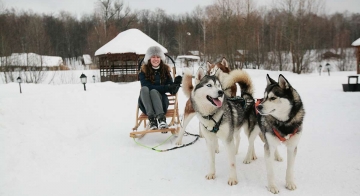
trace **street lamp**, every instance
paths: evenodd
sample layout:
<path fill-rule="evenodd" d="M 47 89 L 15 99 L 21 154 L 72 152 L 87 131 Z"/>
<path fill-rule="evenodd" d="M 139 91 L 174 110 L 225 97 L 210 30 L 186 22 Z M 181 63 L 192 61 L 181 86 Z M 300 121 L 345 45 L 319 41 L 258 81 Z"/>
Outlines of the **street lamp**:
<path fill-rule="evenodd" d="M 84 86 L 84 91 L 86 91 L 86 88 L 87 76 L 82 73 L 80 77 L 81 81 Z"/>
<path fill-rule="evenodd" d="M 92 76 L 94 82 L 95 84 L 95 75 Z"/>
<path fill-rule="evenodd" d="M 17 81 L 19 84 L 20 89 L 20 93 L 22 93 L 21 86 L 21 81 L 22 83 L 20 75 L 17 79 Z"/>

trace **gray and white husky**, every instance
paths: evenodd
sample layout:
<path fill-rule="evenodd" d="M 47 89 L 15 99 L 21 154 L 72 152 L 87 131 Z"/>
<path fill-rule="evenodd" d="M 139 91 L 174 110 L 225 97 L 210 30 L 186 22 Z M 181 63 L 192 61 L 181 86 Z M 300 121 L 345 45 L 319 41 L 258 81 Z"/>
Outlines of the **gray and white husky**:
<path fill-rule="evenodd" d="M 303 121 L 305 113 L 302 101 L 298 93 L 290 84 L 283 75 L 280 74 L 278 78 L 278 82 L 275 81 L 267 74 L 267 86 L 265 90 L 264 97 L 262 101 L 256 108 L 260 115 L 258 118 L 258 123 L 265 139 L 264 153 L 266 164 L 268 183 L 268 190 L 273 193 L 278 193 L 279 191 L 275 183 L 274 177 L 273 162 L 274 158 L 276 158 L 276 147 L 282 143 L 286 145 L 287 149 L 287 159 L 286 182 L 286 188 L 290 190 L 296 190 L 296 185 L 294 181 L 294 164 L 297 151 L 297 146 L 302 133 Z"/>
<path fill-rule="evenodd" d="M 235 154 L 240 140 L 239 134 L 241 126 L 250 127 L 250 123 L 254 127 L 256 123 L 254 104 L 252 96 L 253 92 L 253 87 L 250 78 L 246 72 L 241 70 L 234 70 L 229 74 L 223 75 L 219 75 L 219 77 L 206 75 L 202 77 L 198 84 L 194 87 L 191 79 L 192 77 L 190 72 L 186 71 L 183 78 L 182 87 L 186 96 L 190 98 L 192 105 L 198 119 L 199 119 L 201 132 L 206 140 L 207 145 L 210 156 L 210 170 L 206 176 L 207 179 L 215 179 L 215 154 L 217 146 L 217 140 L 220 139 L 223 143 L 227 152 L 229 161 L 230 173 L 228 181 L 228 185 L 235 185 L 238 183 L 236 171 Z M 225 94 L 223 89 L 226 89 L 235 83 L 235 81 L 240 85 L 242 95 L 250 96 L 248 98 L 236 99 L 230 98 Z M 258 128 L 258 132 L 254 134 L 253 139 L 261 132 Z M 253 149 L 250 155 L 253 160 L 254 153 Z M 224 79 L 218 79 L 222 77 L 227 77 Z M 253 118 L 248 118 L 252 114 Z M 236 145 L 234 142 L 234 136 L 236 141 Z"/>

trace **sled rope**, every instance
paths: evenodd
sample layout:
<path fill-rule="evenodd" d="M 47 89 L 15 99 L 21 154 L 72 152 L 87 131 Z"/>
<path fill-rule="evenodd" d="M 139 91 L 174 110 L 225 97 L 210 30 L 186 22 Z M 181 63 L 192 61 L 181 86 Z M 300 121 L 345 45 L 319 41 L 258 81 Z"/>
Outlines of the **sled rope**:
<path fill-rule="evenodd" d="M 168 141 L 173 135 L 170 136 L 165 140 L 161 143 L 156 146 L 152 147 L 147 146 L 136 141 L 135 138 L 133 138 L 135 143 L 145 148 L 153 150 L 157 152 L 165 152 L 181 148 L 192 145 L 193 144 L 198 140 L 200 136 L 195 134 L 190 134 L 192 133 L 185 132 L 185 134 L 194 136 L 196 137 L 195 140 L 189 143 L 181 145 L 182 146 L 177 146 L 172 148 L 166 149 L 160 150 L 162 149 L 155 149 L 158 147 L 162 145 Z"/>
<path fill-rule="evenodd" d="M 189 143 L 181 145 L 182 146 L 178 146 L 171 148 L 163 150 L 160 150 L 160 152 L 164 152 L 177 149 L 192 145 L 193 144 L 199 139 L 200 135 L 196 134 L 193 134 L 185 131 L 184 133 L 184 137 L 185 136 L 189 135 L 197 137 L 195 139 L 195 140 Z M 181 116 L 180 125 L 182 129 L 183 127 L 183 116 Z"/>
<path fill-rule="evenodd" d="M 158 152 L 162 152 L 162 150 L 155 149 L 158 147 L 162 145 L 168 141 L 173 135 L 170 135 L 169 137 L 159 144 L 153 147 L 149 147 L 142 144 L 136 141 L 135 138 L 133 138 L 135 143 L 143 147 L 153 150 Z"/>
<path fill-rule="evenodd" d="M 145 148 L 153 150 L 157 152 L 165 152 L 181 148 L 192 145 L 193 144 L 199 139 L 200 135 L 196 134 L 193 134 L 185 131 L 184 135 L 190 135 L 196 137 L 195 140 L 189 143 L 181 145 L 182 146 L 177 146 L 172 148 L 161 150 L 156 148 L 162 145 L 168 141 L 173 135 L 173 134 L 170 136 L 165 140 L 161 143 L 156 146 L 152 147 L 149 147 L 136 141 L 135 138 L 133 138 L 135 143 Z M 180 126 L 183 127 L 182 124 L 183 118 L 181 118 L 181 121 Z"/>

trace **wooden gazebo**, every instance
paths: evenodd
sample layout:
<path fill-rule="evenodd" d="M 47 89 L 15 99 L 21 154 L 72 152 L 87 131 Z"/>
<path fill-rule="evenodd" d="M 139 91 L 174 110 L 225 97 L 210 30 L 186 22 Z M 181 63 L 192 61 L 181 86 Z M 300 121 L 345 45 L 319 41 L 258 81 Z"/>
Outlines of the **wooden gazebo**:
<path fill-rule="evenodd" d="M 360 38 L 358 39 L 352 43 L 352 46 L 356 47 L 356 51 L 357 65 L 356 63 L 357 70 L 357 74 L 360 74 Z"/>
<path fill-rule="evenodd" d="M 160 46 L 165 54 L 169 51 L 161 45 L 138 29 L 130 29 L 120 33 L 113 39 L 107 43 L 95 52 L 95 56 L 99 65 L 100 69 L 101 82 L 109 81 L 118 82 L 123 82 L 136 81 L 138 72 L 138 62 L 143 58 L 145 54 L 147 49 L 151 46 Z"/>

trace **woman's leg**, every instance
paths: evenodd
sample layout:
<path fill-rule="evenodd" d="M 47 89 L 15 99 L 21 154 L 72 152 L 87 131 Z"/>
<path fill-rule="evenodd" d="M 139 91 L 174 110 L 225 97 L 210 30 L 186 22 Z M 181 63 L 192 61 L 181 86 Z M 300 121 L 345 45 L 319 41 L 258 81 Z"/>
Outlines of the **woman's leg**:
<path fill-rule="evenodd" d="M 152 103 L 153 108 L 155 112 L 155 115 L 158 116 L 162 114 L 164 114 L 164 112 L 162 104 L 162 97 L 161 95 L 157 90 L 153 89 L 150 91 L 150 95 Z"/>
<path fill-rule="evenodd" d="M 166 118 L 164 112 L 162 102 L 162 97 L 160 93 L 156 90 L 154 89 L 150 91 L 150 95 L 152 102 L 155 113 L 157 118 L 159 122 L 159 128 L 162 129 L 167 128 L 168 126 L 166 122 Z"/>
<path fill-rule="evenodd" d="M 140 98 L 145 108 L 146 112 L 147 113 L 150 124 L 150 129 L 157 129 L 157 123 L 155 113 L 154 111 L 152 102 L 149 90 L 149 88 L 144 86 L 144 87 L 141 88 L 140 94 Z"/>
<path fill-rule="evenodd" d="M 149 88 L 145 86 L 141 88 L 140 94 L 140 98 L 145 108 L 146 112 L 148 116 L 155 116 L 155 113 L 153 108 L 152 101 L 150 96 L 149 89 Z"/>

